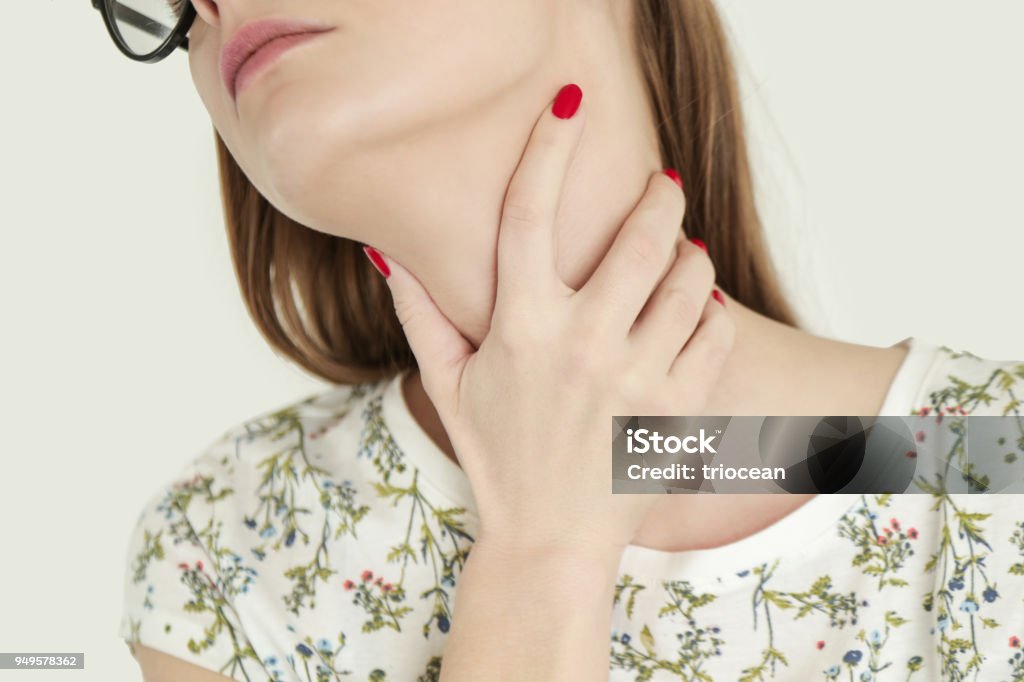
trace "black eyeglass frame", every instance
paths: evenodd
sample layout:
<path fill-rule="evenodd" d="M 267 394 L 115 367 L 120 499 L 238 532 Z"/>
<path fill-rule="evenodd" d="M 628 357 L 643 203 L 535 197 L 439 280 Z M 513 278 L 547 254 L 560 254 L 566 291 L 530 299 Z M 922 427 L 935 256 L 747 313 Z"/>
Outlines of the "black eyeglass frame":
<path fill-rule="evenodd" d="M 149 63 L 154 63 L 163 59 L 176 49 L 188 50 L 188 33 L 196 16 L 196 12 L 191 0 L 185 0 L 186 4 L 183 15 L 164 42 L 149 54 L 139 55 L 132 51 L 122 37 L 116 27 L 110 0 L 92 0 L 93 7 L 99 11 L 110 37 L 123 54 L 134 61 Z M 153 35 L 152 31 L 145 29 L 151 22 L 144 16 L 121 4 L 118 10 L 120 18 L 132 25 Z"/>

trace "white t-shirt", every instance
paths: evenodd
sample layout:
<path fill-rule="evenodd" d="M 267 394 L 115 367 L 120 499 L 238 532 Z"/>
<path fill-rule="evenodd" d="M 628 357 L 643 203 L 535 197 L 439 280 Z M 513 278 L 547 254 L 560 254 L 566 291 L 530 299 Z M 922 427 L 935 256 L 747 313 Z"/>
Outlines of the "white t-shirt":
<path fill-rule="evenodd" d="M 231 428 L 153 496 L 141 513 L 127 552 L 121 636 L 239 680 L 436 680 L 454 606 L 459 575 L 479 526 L 469 481 L 414 421 L 395 378 L 371 384 L 337 387 Z M 1024 680 L 1024 500 L 1014 494 L 958 494 L 838 495 L 819 495 L 772 525 L 741 540 L 715 548 L 674 553 L 630 545 L 621 559 L 610 637 L 610 680 L 981 680 Z M 879 412 L 883 415 L 929 414 L 953 424 L 960 414 L 1022 414 L 1024 363 L 987 360 L 911 337 L 899 343 L 910 347 Z M 1024 439 L 1006 442 L 1006 475 L 1024 479 Z"/>

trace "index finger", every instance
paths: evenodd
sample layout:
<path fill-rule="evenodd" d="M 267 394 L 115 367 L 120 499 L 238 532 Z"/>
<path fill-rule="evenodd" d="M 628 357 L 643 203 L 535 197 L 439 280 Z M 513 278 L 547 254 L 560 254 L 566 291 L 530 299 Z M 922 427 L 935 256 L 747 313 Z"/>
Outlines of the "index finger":
<path fill-rule="evenodd" d="M 554 225 L 568 169 L 576 149 L 585 118 L 581 88 L 574 83 L 563 87 L 535 124 L 520 161 L 511 180 L 504 200 L 498 238 L 497 291 L 495 309 L 504 308 L 511 301 L 537 300 L 561 282 L 557 275 Z"/>

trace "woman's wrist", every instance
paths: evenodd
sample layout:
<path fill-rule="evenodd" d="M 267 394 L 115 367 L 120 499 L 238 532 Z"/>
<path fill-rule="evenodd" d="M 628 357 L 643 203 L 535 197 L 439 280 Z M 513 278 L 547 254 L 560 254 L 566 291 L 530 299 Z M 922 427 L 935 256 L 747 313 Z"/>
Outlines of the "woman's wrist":
<path fill-rule="evenodd" d="M 505 540 L 480 535 L 471 547 L 467 561 L 498 573 L 516 575 L 521 570 L 528 570 L 532 575 L 540 568 L 549 576 L 574 576 L 574 580 L 583 580 L 594 586 L 614 583 L 624 547 L 611 545 L 597 546 L 579 543 L 531 543 Z"/>
<path fill-rule="evenodd" d="M 456 591 L 452 627 L 445 650 L 441 678 L 443 682 L 480 682 L 552 679 L 607 680 L 607 660 L 612 608 L 619 554 L 575 546 L 497 543 L 479 537 L 472 547 Z"/>

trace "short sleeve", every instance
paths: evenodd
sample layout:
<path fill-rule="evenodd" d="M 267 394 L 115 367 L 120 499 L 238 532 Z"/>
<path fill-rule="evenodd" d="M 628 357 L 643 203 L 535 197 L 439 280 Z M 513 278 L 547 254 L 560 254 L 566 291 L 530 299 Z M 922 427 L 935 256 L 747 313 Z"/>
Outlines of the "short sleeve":
<path fill-rule="evenodd" d="M 218 487 L 214 477 L 203 474 L 194 462 L 175 480 L 160 488 L 145 504 L 129 539 L 124 568 L 124 592 L 119 634 L 126 642 L 141 644 L 236 680 L 264 680 L 269 678 L 241 625 L 240 620 L 229 598 L 238 580 L 227 579 L 217 565 L 223 565 L 224 557 L 211 555 L 211 524 L 203 522 L 213 516 L 207 511 L 230 490 Z"/>

